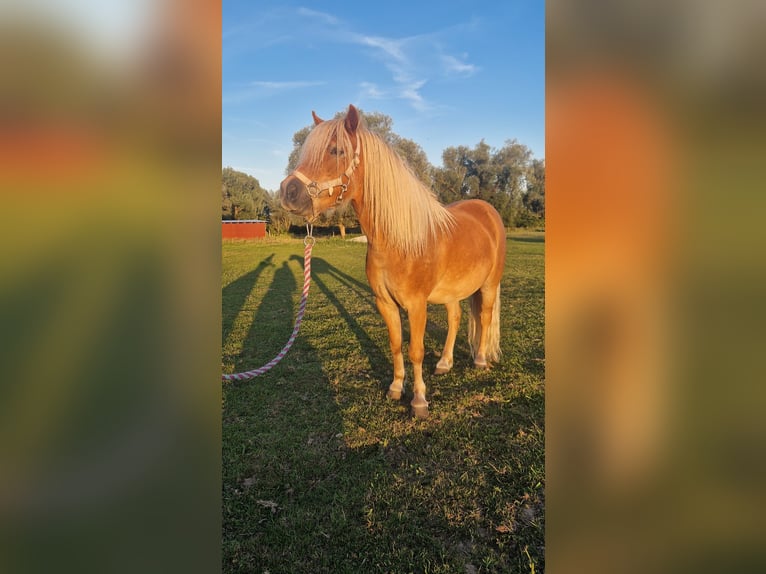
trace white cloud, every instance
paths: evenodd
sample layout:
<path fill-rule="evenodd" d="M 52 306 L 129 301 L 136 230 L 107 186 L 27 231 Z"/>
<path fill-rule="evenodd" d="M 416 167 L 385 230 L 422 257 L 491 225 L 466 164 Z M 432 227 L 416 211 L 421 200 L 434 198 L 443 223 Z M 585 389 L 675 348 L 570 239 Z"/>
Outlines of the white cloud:
<path fill-rule="evenodd" d="M 450 55 L 442 55 L 442 62 L 447 73 L 465 76 L 472 76 L 478 69 L 475 65 L 464 62 Z"/>
<path fill-rule="evenodd" d="M 331 25 L 335 25 L 339 24 L 339 20 L 333 15 L 318 11 L 303 7 L 299 7 L 297 10 L 298 15 L 310 18 L 316 20 L 321 20 L 325 24 Z"/>
<path fill-rule="evenodd" d="M 406 64 L 407 60 L 402 49 L 406 41 L 402 39 L 398 40 L 380 37 L 357 35 L 352 36 L 354 42 L 363 45 L 379 49 L 388 57 L 393 59 L 398 62 Z"/>
<path fill-rule="evenodd" d="M 361 45 L 371 47 L 376 49 L 385 66 L 391 73 L 394 86 L 389 89 L 381 89 L 375 84 L 368 82 L 362 82 L 363 93 L 369 97 L 379 99 L 386 97 L 395 97 L 407 101 L 416 109 L 421 111 L 429 107 L 420 91 L 427 80 L 415 78 L 419 67 L 413 59 L 409 57 L 405 51 L 412 39 L 397 39 L 357 35 L 353 35 L 353 41 Z"/>
<path fill-rule="evenodd" d="M 362 91 L 361 96 L 376 99 L 380 99 L 385 97 L 385 92 L 381 91 L 376 84 L 368 82 L 361 82 L 359 85 Z"/>
<path fill-rule="evenodd" d="M 361 96 L 374 99 L 395 98 L 405 100 L 415 109 L 421 111 L 434 108 L 422 93 L 422 89 L 430 78 L 440 73 L 460 77 L 468 77 L 474 74 L 478 68 L 466 60 L 443 54 L 443 44 L 448 41 L 452 28 L 440 31 L 400 38 L 371 35 L 352 31 L 347 23 L 333 15 L 304 8 L 299 8 L 296 13 L 302 17 L 322 21 L 327 27 L 316 31 L 325 41 L 344 43 L 349 43 L 371 49 L 373 56 L 380 61 L 391 74 L 392 86 L 383 86 L 367 81 L 360 82 Z"/>
<path fill-rule="evenodd" d="M 431 108 L 431 105 L 426 102 L 419 90 L 426 84 L 426 80 L 418 80 L 402 85 L 399 92 L 401 98 L 407 100 L 416 109 L 420 111 L 424 111 Z"/>

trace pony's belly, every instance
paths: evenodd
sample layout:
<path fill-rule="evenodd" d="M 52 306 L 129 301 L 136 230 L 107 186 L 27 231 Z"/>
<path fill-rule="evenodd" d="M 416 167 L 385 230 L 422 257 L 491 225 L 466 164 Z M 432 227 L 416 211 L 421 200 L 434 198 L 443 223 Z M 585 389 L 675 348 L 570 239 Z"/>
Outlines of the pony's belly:
<path fill-rule="evenodd" d="M 446 304 L 458 300 L 462 300 L 469 297 L 481 287 L 481 281 L 474 282 L 462 282 L 454 284 L 450 286 L 444 285 L 438 285 L 429 295 L 427 299 L 428 303 L 439 304 Z"/>
<path fill-rule="evenodd" d="M 486 281 L 492 267 L 485 261 L 457 261 L 446 258 L 440 270 L 436 271 L 435 275 L 436 279 L 427 298 L 429 303 L 442 304 L 465 299 L 474 294 Z"/>
<path fill-rule="evenodd" d="M 454 283 L 440 282 L 431 288 L 428 281 L 392 281 L 390 276 L 383 284 L 383 293 L 390 297 L 400 306 L 406 309 L 411 305 L 421 304 L 425 296 L 427 303 L 438 304 L 444 304 L 468 298 L 481 287 L 483 281 L 459 281 Z M 373 290 L 379 297 L 380 295 L 373 285 Z"/>

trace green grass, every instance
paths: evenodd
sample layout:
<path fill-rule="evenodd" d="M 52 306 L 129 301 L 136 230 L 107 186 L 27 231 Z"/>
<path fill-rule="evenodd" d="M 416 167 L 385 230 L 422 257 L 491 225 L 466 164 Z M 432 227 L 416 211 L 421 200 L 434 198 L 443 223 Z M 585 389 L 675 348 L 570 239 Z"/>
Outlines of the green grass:
<path fill-rule="evenodd" d="M 507 264 L 502 287 L 502 361 L 489 371 L 474 371 L 465 335 L 467 304 L 455 350 L 455 368 L 445 376 L 426 376 L 431 417 L 420 421 L 410 417 L 411 387 L 400 402 L 387 401 L 384 394 L 392 375 L 387 332 L 375 306 L 364 272 L 366 245 L 321 238 L 313 250 L 311 287 L 305 319 L 295 345 L 282 362 L 265 375 L 243 383 L 225 383 L 223 389 L 223 571 L 248 573 L 465 572 L 544 572 L 544 243 L 542 233 L 510 234 Z M 303 244 L 298 240 L 281 242 L 229 242 L 223 244 L 223 371 L 246 371 L 264 364 L 280 351 L 292 329 L 302 284 Z M 443 306 L 429 306 L 424 372 L 433 372 L 446 332 L 446 319 Z"/>

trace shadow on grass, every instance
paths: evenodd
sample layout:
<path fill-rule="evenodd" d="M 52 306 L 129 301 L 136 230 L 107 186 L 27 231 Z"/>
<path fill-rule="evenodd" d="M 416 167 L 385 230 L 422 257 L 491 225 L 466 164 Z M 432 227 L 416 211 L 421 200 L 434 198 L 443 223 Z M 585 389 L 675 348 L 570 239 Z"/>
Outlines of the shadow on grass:
<path fill-rule="evenodd" d="M 323 275 L 335 280 L 369 302 L 369 311 L 379 318 L 381 328 L 385 331 L 385 324 L 374 303 L 372 291 L 368 284 L 360 281 L 320 258 L 315 258 L 312 263 L 312 272 L 313 280 L 322 292 L 338 311 L 356 338 L 361 348 L 371 353 L 370 361 L 381 381 L 383 390 L 387 390 L 393 367 L 388 347 L 382 347 L 373 341 L 365 329 L 360 324 L 356 316 L 348 311 L 346 307 L 332 291 L 321 277 Z M 427 371 L 434 369 L 447 335 L 446 316 L 442 305 L 429 305 L 426 332 L 427 351 L 423 366 Z M 409 363 L 405 353 L 409 343 L 409 323 L 406 311 L 400 310 L 405 364 Z M 454 351 L 462 361 L 471 358 L 466 339 L 461 343 L 460 336 Z M 465 320 L 462 321 L 460 334 L 465 335 Z M 292 257 L 297 260 L 297 256 Z"/>
<path fill-rule="evenodd" d="M 545 238 L 544 234 L 539 236 L 510 236 L 510 240 L 514 242 L 535 243 L 545 243 Z"/>
<path fill-rule="evenodd" d="M 266 268 L 274 265 L 272 262 L 275 254 L 273 253 L 259 263 L 256 268 L 237 279 L 225 287 L 222 292 L 222 306 L 223 310 L 222 317 L 222 342 L 226 341 L 230 335 L 233 324 L 244 305 L 247 298 L 254 288 L 257 282 L 259 277 Z"/>
<path fill-rule="evenodd" d="M 358 508 L 363 506 L 363 492 L 347 489 L 340 501 L 336 489 L 353 472 L 345 470 L 346 459 L 338 449 L 343 429 L 342 417 L 335 402 L 333 389 L 324 375 L 317 350 L 306 336 L 299 335 L 286 358 L 265 374 L 245 382 L 224 384 L 222 424 L 222 572 L 330 572 L 338 556 L 324 552 L 328 535 L 338 536 L 354 526 Z M 295 316 L 294 296 L 302 269 L 296 272 L 290 260 L 283 260 L 278 266 L 261 300 L 236 362 L 238 370 L 255 368 L 277 354 L 289 337 Z M 237 289 L 253 288 L 255 279 L 272 260 L 272 256 L 255 270 L 244 276 Z M 235 292 L 243 303 L 249 293 Z M 234 316 L 241 307 L 230 306 Z M 232 325 L 233 317 L 224 320 L 224 324 Z M 356 479 L 367 481 L 362 472 Z"/>
<path fill-rule="evenodd" d="M 370 297 L 373 295 L 371 288 L 366 282 L 362 282 L 332 265 L 322 258 L 314 258 L 312 265 L 312 270 L 328 274 L 355 291 L 361 296 Z M 371 304 L 371 309 L 377 312 L 375 305 Z"/>
<path fill-rule="evenodd" d="M 242 371 L 256 368 L 269 361 L 279 353 L 287 341 L 292 330 L 294 315 L 292 296 L 296 289 L 296 281 L 293 273 L 290 269 L 287 262 L 283 262 L 275 272 L 271 283 L 263 297 L 254 316 L 247 335 L 243 341 L 242 351 L 235 363 L 236 371 Z"/>
<path fill-rule="evenodd" d="M 352 313 L 333 290 L 328 285 L 328 280 L 336 281 L 353 292 L 357 302 L 361 300 L 368 303 L 369 312 L 378 315 L 370 287 L 345 273 L 322 258 L 314 258 L 312 262 L 312 282 L 324 296 L 335 308 L 355 338 L 356 342 L 349 341 L 347 345 L 355 345 L 361 348 L 369 357 L 370 365 L 381 385 L 380 390 L 384 391 L 390 383 L 391 369 L 391 363 L 387 349 L 383 348 L 371 338 L 366 328 L 359 323 L 359 311 Z M 381 326 L 385 328 L 381 317 Z"/>

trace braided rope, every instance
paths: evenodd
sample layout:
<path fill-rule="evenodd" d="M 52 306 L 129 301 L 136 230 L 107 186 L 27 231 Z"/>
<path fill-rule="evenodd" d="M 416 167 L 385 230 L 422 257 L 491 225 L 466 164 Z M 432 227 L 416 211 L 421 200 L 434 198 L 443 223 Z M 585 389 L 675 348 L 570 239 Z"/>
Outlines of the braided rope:
<path fill-rule="evenodd" d="M 305 311 L 311 278 L 311 253 L 315 240 L 313 236 L 309 235 L 304 242 L 305 243 L 304 262 L 304 282 L 301 300 L 300 301 L 295 323 L 294 328 L 287 342 L 277 356 L 261 367 L 256 369 L 240 373 L 226 374 L 222 374 L 222 381 L 245 381 L 265 373 L 281 361 L 293 345 L 298 333 Z"/>

